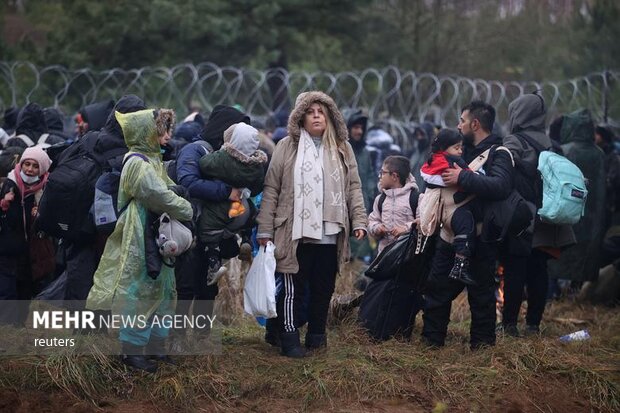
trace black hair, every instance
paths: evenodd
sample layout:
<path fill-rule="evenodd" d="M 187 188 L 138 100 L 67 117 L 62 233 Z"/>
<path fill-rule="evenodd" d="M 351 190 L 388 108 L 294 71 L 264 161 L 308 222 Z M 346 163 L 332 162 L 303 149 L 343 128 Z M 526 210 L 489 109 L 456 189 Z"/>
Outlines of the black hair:
<path fill-rule="evenodd" d="M 452 146 L 463 141 L 463 136 L 455 129 L 446 128 L 439 131 L 432 143 L 431 152 L 427 161 L 427 162 L 430 167 L 432 160 L 432 155 L 437 152 L 444 151 L 451 146 Z"/>
<path fill-rule="evenodd" d="M 484 102 L 480 100 L 476 100 L 471 102 L 467 105 L 463 107 L 461 112 L 468 110 L 472 119 L 478 120 L 481 126 L 484 130 L 488 132 L 492 132 L 496 114 L 495 109 L 491 105 Z"/>
<path fill-rule="evenodd" d="M 396 173 L 399 177 L 400 184 L 404 186 L 410 173 L 411 169 L 409 159 L 403 156 L 398 156 L 394 155 L 386 157 L 383 163 L 386 167 L 390 173 Z"/>

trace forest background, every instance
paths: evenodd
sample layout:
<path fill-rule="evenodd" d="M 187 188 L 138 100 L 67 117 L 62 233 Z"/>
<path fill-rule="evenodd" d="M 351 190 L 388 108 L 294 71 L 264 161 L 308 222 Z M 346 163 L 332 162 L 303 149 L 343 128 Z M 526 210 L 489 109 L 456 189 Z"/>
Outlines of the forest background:
<path fill-rule="evenodd" d="M 27 61 L 43 66 L 57 64 L 72 68 L 110 69 L 115 67 L 127 69 L 148 66 L 171 66 L 181 63 L 213 62 L 218 65 L 264 69 L 281 66 L 289 70 L 338 72 L 393 65 L 401 69 L 438 74 L 453 74 L 490 80 L 559 80 L 620 67 L 620 2 L 613 0 L 178 0 L 6 0 L 0 3 L 0 21 L 2 28 L 0 55 L 4 61 Z"/>

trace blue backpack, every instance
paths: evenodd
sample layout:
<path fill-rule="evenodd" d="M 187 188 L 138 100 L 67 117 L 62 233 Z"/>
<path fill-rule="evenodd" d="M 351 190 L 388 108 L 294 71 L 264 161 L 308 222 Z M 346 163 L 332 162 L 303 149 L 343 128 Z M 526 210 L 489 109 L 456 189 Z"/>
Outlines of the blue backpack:
<path fill-rule="evenodd" d="M 576 224 L 584 214 L 588 192 L 586 188 L 585 179 L 580 169 L 572 162 L 563 156 L 549 151 L 542 151 L 539 156 L 538 169 L 542 177 L 543 187 L 543 200 L 542 207 L 537 212 L 543 221 L 555 224 Z"/>
<path fill-rule="evenodd" d="M 542 221 L 554 224 L 577 224 L 585 212 L 585 207 L 588 193 L 584 176 L 579 167 L 565 157 L 552 151 L 546 150 L 537 142 L 525 134 L 516 134 L 528 142 L 539 154 L 537 169 L 542 180 L 542 206 L 537 212 Z"/>

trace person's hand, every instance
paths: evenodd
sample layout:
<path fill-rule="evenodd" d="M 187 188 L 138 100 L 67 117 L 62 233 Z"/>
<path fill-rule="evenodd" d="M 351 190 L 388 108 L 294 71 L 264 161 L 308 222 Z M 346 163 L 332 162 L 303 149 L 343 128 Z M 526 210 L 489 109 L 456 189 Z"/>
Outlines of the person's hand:
<path fill-rule="evenodd" d="M 455 163 L 454 166 L 445 170 L 444 171 L 441 176 L 446 186 L 454 186 L 458 185 L 458 179 L 460 174 L 463 169 Z"/>
<path fill-rule="evenodd" d="M 38 206 L 34 206 L 31 211 L 31 215 L 34 219 L 37 216 L 38 212 Z"/>
<path fill-rule="evenodd" d="M 271 238 L 257 238 L 257 242 L 258 242 L 260 246 L 266 246 L 269 241 L 271 241 Z"/>
<path fill-rule="evenodd" d="M 5 194 L 4 199 L 7 203 L 8 203 L 12 202 L 15 198 L 14 189 L 12 188 Z"/>
<path fill-rule="evenodd" d="M 387 231 L 386 227 L 384 225 L 380 225 L 375 231 L 374 229 L 374 233 L 376 237 L 382 237 L 386 235 Z"/>
<path fill-rule="evenodd" d="M 354 232 L 355 237 L 357 240 L 361 240 L 365 238 L 366 234 L 366 231 L 362 229 L 356 229 Z"/>
<path fill-rule="evenodd" d="M 390 232 L 391 235 L 395 237 L 399 237 L 400 235 L 405 234 L 409 232 L 409 229 L 405 226 L 395 226 Z"/>
<path fill-rule="evenodd" d="M 232 201 L 239 201 L 241 200 L 242 190 L 238 188 L 232 188 L 228 199 Z"/>

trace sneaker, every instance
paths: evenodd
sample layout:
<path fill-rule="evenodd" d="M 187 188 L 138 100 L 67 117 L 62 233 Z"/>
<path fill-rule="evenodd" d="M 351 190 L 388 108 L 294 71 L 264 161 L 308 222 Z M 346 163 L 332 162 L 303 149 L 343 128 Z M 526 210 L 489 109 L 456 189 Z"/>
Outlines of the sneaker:
<path fill-rule="evenodd" d="M 454 265 L 448 276 L 448 278 L 461 282 L 467 285 L 476 285 L 476 283 L 470 275 L 469 272 L 469 259 L 466 257 L 455 256 Z"/>

